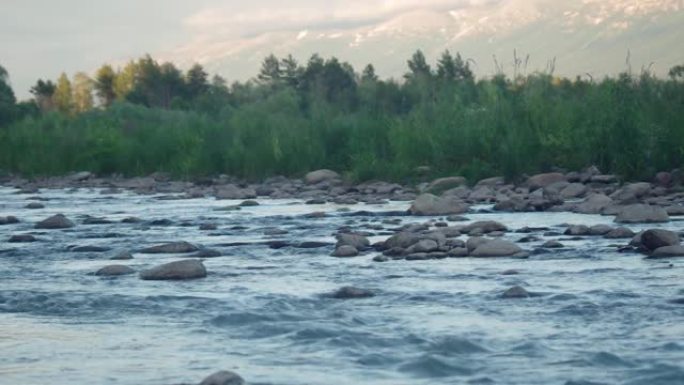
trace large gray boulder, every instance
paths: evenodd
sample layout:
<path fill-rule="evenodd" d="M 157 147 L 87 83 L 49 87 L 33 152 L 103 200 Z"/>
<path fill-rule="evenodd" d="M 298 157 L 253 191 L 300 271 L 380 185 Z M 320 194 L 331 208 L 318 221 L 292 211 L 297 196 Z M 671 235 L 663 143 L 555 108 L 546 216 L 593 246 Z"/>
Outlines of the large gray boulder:
<path fill-rule="evenodd" d="M 313 171 L 306 174 L 304 179 L 307 184 L 317 184 L 323 182 L 340 179 L 340 175 L 334 171 L 326 169 L 321 169 L 319 170 Z"/>
<path fill-rule="evenodd" d="M 684 246 L 680 245 L 675 245 L 671 246 L 664 246 L 654 250 L 650 256 L 652 258 L 663 258 L 680 257 L 684 257 Z"/>
<path fill-rule="evenodd" d="M 94 275 L 101 276 L 118 276 L 131 274 L 135 273 L 135 270 L 128 266 L 122 265 L 108 265 L 98 270 Z"/>
<path fill-rule="evenodd" d="M 506 240 L 494 239 L 483 243 L 478 246 L 469 254 L 474 257 L 503 257 L 512 256 L 522 252 L 523 250 L 518 246 L 516 244 Z"/>
<path fill-rule="evenodd" d="M 441 198 L 431 194 L 422 194 L 414 201 L 409 210 L 412 215 L 427 216 L 447 215 L 456 214 L 462 214 L 468 211 L 469 206 L 465 203 L 456 198 L 450 197 Z"/>
<path fill-rule="evenodd" d="M 638 199 L 650 194 L 651 190 L 651 184 L 644 182 L 637 183 L 628 184 L 624 186 L 609 196 L 616 202 L 634 202 Z"/>
<path fill-rule="evenodd" d="M 643 248 L 652 251 L 662 247 L 679 245 L 681 241 L 679 235 L 672 231 L 661 229 L 649 229 L 640 234 L 640 238 L 638 241 Z"/>
<path fill-rule="evenodd" d="M 584 201 L 575 205 L 571 210 L 576 213 L 587 214 L 600 214 L 603 210 L 605 208 L 614 203 L 611 198 L 603 194 L 593 194 L 585 199 Z"/>
<path fill-rule="evenodd" d="M 200 260 L 193 259 L 189 260 L 184 260 L 163 264 L 141 272 L 139 277 L 144 280 L 185 280 L 203 278 L 207 276 L 206 268 Z"/>
<path fill-rule="evenodd" d="M 662 207 L 652 206 L 644 204 L 633 204 L 635 205 L 624 206 L 619 212 L 615 220 L 618 223 L 661 223 L 669 221 L 669 217 L 666 211 Z"/>
<path fill-rule="evenodd" d="M 542 174 L 538 174 L 531 177 L 527 181 L 527 185 L 532 192 L 537 189 L 546 187 L 552 184 L 559 182 L 567 181 L 565 175 L 560 173 L 546 173 Z"/>
<path fill-rule="evenodd" d="M 196 246 L 184 241 L 176 242 L 158 245 L 142 249 L 138 252 L 145 254 L 176 254 L 189 253 L 194 252 L 200 249 Z"/>
<path fill-rule="evenodd" d="M 474 232 L 479 232 L 483 234 L 487 234 L 493 232 L 499 232 L 497 231 L 505 232 L 509 229 L 504 225 L 498 222 L 494 221 L 477 221 L 466 226 L 460 229 L 461 232 L 467 234 Z"/>
<path fill-rule="evenodd" d="M 448 190 L 458 187 L 466 185 L 467 182 L 465 178 L 461 176 L 455 176 L 451 177 L 440 178 L 433 181 L 425 188 L 424 192 L 439 195 Z"/>
<path fill-rule="evenodd" d="M 416 234 L 409 232 L 401 232 L 394 235 L 387 239 L 384 243 L 384 248 L 389 250 L 390 249 L 398 248 L 405 249 L 411 246 L 420 241 L 421 237 Z"/>
<path fill-rule="evenodd" d="M 73 222 L 67 218 L 62 214 L 58 214 L 39 222 L 35 226 L 36 229 L 62 229 L 71 228 L 75 226 L 74 222 Z"/>
<path fill-rule="evenodd" d="M 217 199 L 234 200 L 238 200 L 253 199 L 257 198 L 257 194 L 255 190 L 251 188 L 242 188 L 235 185 L 229 184 L 230 185 L 221 186 L 216 189 L 214 195 Z"/>
<path fill-rule="evenodd" d="M 588 187 L 581 183 L 571 183 L 561 190 L 559 194 L 562 199 L 571 199 L 580 198 L 584 196 L 588 191 Z"/>
<path fill-rule="evenodd" d="M 229 371 L 219 371 L 205 378 L 199 385 L 245 385 L 244 379 L 237 374 L 233 372 Z"/>
<path fill-rule="evenodd" d="M 333 253 L 332 252 L 332 256 L 337 257 L 343 258 L 350 257 L 354 257 L 359 255 L 359 251 L 354 247 L 350 245 L 342 245 L 338 247 L 337 247 Z"/>
<path fill-rule="evenodd" d="M 370 241 L 364 236 L 359 234 L 351 233 L 340 233 L 336 235 L 337 242 L 336 247 L 340 247 L 346 245 L 351 246 L 356 249 L 361 250 L 368 248 L 370 245 Z"/>

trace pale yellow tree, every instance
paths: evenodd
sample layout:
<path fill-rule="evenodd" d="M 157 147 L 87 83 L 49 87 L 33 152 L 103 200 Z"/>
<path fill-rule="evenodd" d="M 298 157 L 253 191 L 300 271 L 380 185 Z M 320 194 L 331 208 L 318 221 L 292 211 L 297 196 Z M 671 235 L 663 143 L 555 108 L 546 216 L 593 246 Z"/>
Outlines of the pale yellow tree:
<path fill-rule="evenodd" d="M 81 113 L 93 109 L 93 81 L 88 75 L 83 72 L 79 72 L 74 75 L 72 87 L 73 108 L 76 113 Z"/>
<path fill-rule="evenodd" d="M 118 100 L 124 100 L 134 87 L 138 70 L 137 64 L 131 60 L 123 69 L 118 72 L 114 81 L 114 92 Z"/>
<path fill-rule="evenodd" d="M 73 112 L 73 107 L 72 90 L 71 83 L 69 79 L 65 73 L 62 73 L 58 79 L 56 87 L 53 98 L 56 109 L 62 113 L 69 114 Z"/>

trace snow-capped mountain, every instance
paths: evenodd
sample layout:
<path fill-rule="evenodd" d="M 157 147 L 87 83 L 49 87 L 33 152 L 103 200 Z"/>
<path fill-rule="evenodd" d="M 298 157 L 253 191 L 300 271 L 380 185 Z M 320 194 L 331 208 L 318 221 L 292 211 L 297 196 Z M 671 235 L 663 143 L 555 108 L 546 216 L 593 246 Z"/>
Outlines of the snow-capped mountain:
<path fill-rule="evenodd" d="M 555 58 L 555 73 L 571 77 L 588 74 L 597 77 L 631 69 L 635 72 L 647 67 L 662 77 L 674 65 L 684 63 L 684 0 L 471 0 L 468 6 L 456 6 L 437 10 L 419 7 L 359 26 L 334 28 L 316 26 L 294 30 L 278 30 L 245 37 L 207 36 L 167 53 L 164 57 L 180 62 L 200 62 L 210 70 L 235 80 L 250 78 L 256 74 L 264 57 L 271 53 L 281 56 L 292 54 L 304 63 L 313 52 L 351 62 L 359 71 L 366 63 L 373 63 L 381 77 L 400 77 L 406 70 L 406 61 L 416 49 L 421 49 L 433 62 L 446 48 L 473 60 L 476 73 L 483 77 L 495 73 L 497 65 L 510 75 L 513 71 L 514 51 L 520 59 L 530 57 L 527 65 L 519 66 L 518 71 L 546 70 Z"/>

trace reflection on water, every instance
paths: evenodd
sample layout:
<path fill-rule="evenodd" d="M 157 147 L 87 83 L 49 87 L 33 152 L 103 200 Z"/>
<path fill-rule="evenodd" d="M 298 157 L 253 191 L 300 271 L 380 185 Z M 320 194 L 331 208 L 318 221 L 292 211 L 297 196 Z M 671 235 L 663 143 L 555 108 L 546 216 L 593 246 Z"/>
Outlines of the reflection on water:
<path fill-rule="evenodd" d="M 235 370 L 253 383 L 274 384 L 584 384 L 684 384 L 684 306 L 669 302 L 684 295 L 681 284 L 684 262 L 645 261 L 638 255 L 615 253 L 617 241 L 594 238 L 575 240 L 537 234 L 542 239 L 522 246 L 531 250 L 549 239 L 558 239 L 569 248 L 526 259 L 452 259 L 432 261 L 373 263 L 373 253 L 350 259 L 329 258 L 331 247 L 308 250 L 287 247 L 275 251 L 262 243 L 267 240 L 335 242 L 332 234 L 341 225 L 373 233 L 372 240 L 383 240 L 395 225 L 384 223 L 381 216 L 365 215 L 349 216 L 340 210 L 376 212 L 405 210 L 408 204 L 393 202 L 387 205 L 305 205 L 295 201 L 261 201 L 262 205 L 235 212 L 214 210 L 237 202 L 208 199 L 166 200 L 130 194 L 107 196 L 95 191 L 46 191 L 40 195 L 49 199 L 44 210 L 25 210 L 26 198 L 0 188 L 0 215 L 16 215 L 23 223 L 0 228 L 0 384 L 153 384 L 194 383 L 216 369 Z M 210 273 L 206 279 L 189 282 L 147 282 L 132 276 L 106 280 L 89 274 L 110 262 L 108 258 L 119 249 L 134 250 L 157 243 L 181 239 L 220 250 L 225 256 L 204 261 Z M 495 214 L 468 214 L 470 220 L 495 219 L 514 229 L 530 226 L 561 230 L 560 224 L 611 224 L 612 218 L 563 213 Z M 80 223 L 85 215 L 105 217 L 117 223 L 101 225 L 81 225 L 67 231 L 34 231 L 31 223 L 60 212 Z M 321 295 L 348 284 L 375 290 L 377 297 L 346 302 Z M 134 254 L 135 259 L 122 262 L 138 270 L 181 257 Z M 498 294 L 512 285 L 520 285 L 539 296 L 521 300 L 501 300 Z M 10 234 L 31 232 L 41 241 L 29 244 L 5 243 Z M 67 248 L 73 245 L 109 246 L 111 253 L 72 253 Z M 288 230 L 286 235 L 264 236 L 267 226 Z M 301 215 L 316 211 L 328 212 L 327 218 L 307 219 Z M 144 219 L 143 223 L 123 224 L 118 221 L 131 215 Z M 216 223 L 217 230 L 199 231 L 201 223 Z M 148 221 L 167 218 L 173 223 L 157 227 Z M 401 217 L 402 223 L 423 222 L 425 218 Z M 511 268 L 520 271 L 519 275 L 500 275 Z M 505 237 L 517 241 L 523 234 L 508 233 Z M 678 221 L 664 226 L 680 230 Z M 247 243 L 236 247 L 224 246 L 235 242 Z"/>

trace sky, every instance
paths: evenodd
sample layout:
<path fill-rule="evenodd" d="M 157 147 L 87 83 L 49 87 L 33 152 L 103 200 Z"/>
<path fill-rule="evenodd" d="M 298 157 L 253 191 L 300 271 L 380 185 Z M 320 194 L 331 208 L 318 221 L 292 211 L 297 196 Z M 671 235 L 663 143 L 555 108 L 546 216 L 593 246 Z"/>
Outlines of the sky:
<path fill-rule="evenodd" d="M 295 0 L 286 2 L 275 0 L 236 1 L 232 0 L 129 0 L 104 1 L 95 0 L 0 0 L 0 64 L 9 71 L 13 87 L 20 98 L 26 98 L 30 87 L 39 78 L 56 79 L 62 71 L 71 74 L 80 71 L 92 72 L 104 62 L 123 62 L 143 55 L 169 51 L 175 47 L 218 38 L 234 39 L 279 30 L 309 30 L 363 26 L 417 8 L 441 9 L 468 6 L 489 0 Z"/>
<path fill-rule="evenodd" d="M 120 64 L 148 53 L 155 57 L 184 64 L 202 60 L 201 51 L 208 52 L 207 47 L 218 47 L 219 54 L 242 44 L 254 44 L 258 37 L 273 32 L 292 32 L 292 41 L 302 32 L 311 35 L 344 31 L 353 32 L 379 25 L 396 17 L 418 10 L 445 13 L 474 9 L 524 9 L 537 0 L 230 0 L 0 0 L 0 64 L 9 71 L 13 88 L 20 99 L 30 98 L 29 89 L 39 78 L 56 79 L 63 72 L 72 75 L 78 71 L 84 71 L 91 74 L 104 63 Z M 599 8 L 617 4 L 629 12 L 668 3 L 677 5 L 678 12 L 684 8 L 684 0 L 545 0 L 543 7 L 572 4 L 598 4 Z M 651 55 L 646 51 L 651 42 L 643 40 L 638 44 L 628 41 L 616 50 L 621 57 L 630 49 L 641 48 L 647 58 L 662 57 L 662 51 Z M 677 37 L 670 31 L 677 20 L 670 22 L 668 35 L 659 37 L 661 42 L 679 41 L 684 29 L 677 27 Z M 250 62 L 241 76 L 253 76 L 257 71 Z M 516 40 L 504 46 L 505 52 L 512 50 L 519 38 L 526 39 L 530 36 L 515 36 Z M 583 56 L 567 51 L 579 61 L 593 58 L 593 51 Z M 490 57 L 496 46 L 483 47 L 483 56 Z M 544 58 L 553 57 L 548 48 L 538 55 Z M 357 58 L 380 60 L 367 52 Z M 468 49 L 475 50 L 485 42 L 475 41 Z M 474 13 L 476 22 L 491 15 Z M 656 35 L 658 25 L 652 24 L 647 32 Z M 527 43 L 532 49 L 545 42 Z M 507 12 L 498 23 L 505 24 Z M 342 54 L 341 49 L 335 46 L 335 54 Z M 592 37 L 585 41 L 592 44 Z M 256 54 L 265 54 L 260 49 Z M 228 60 L 227 65 L 236 65 Z M 267 45 L 264 50 L 272 49 Z"/>

